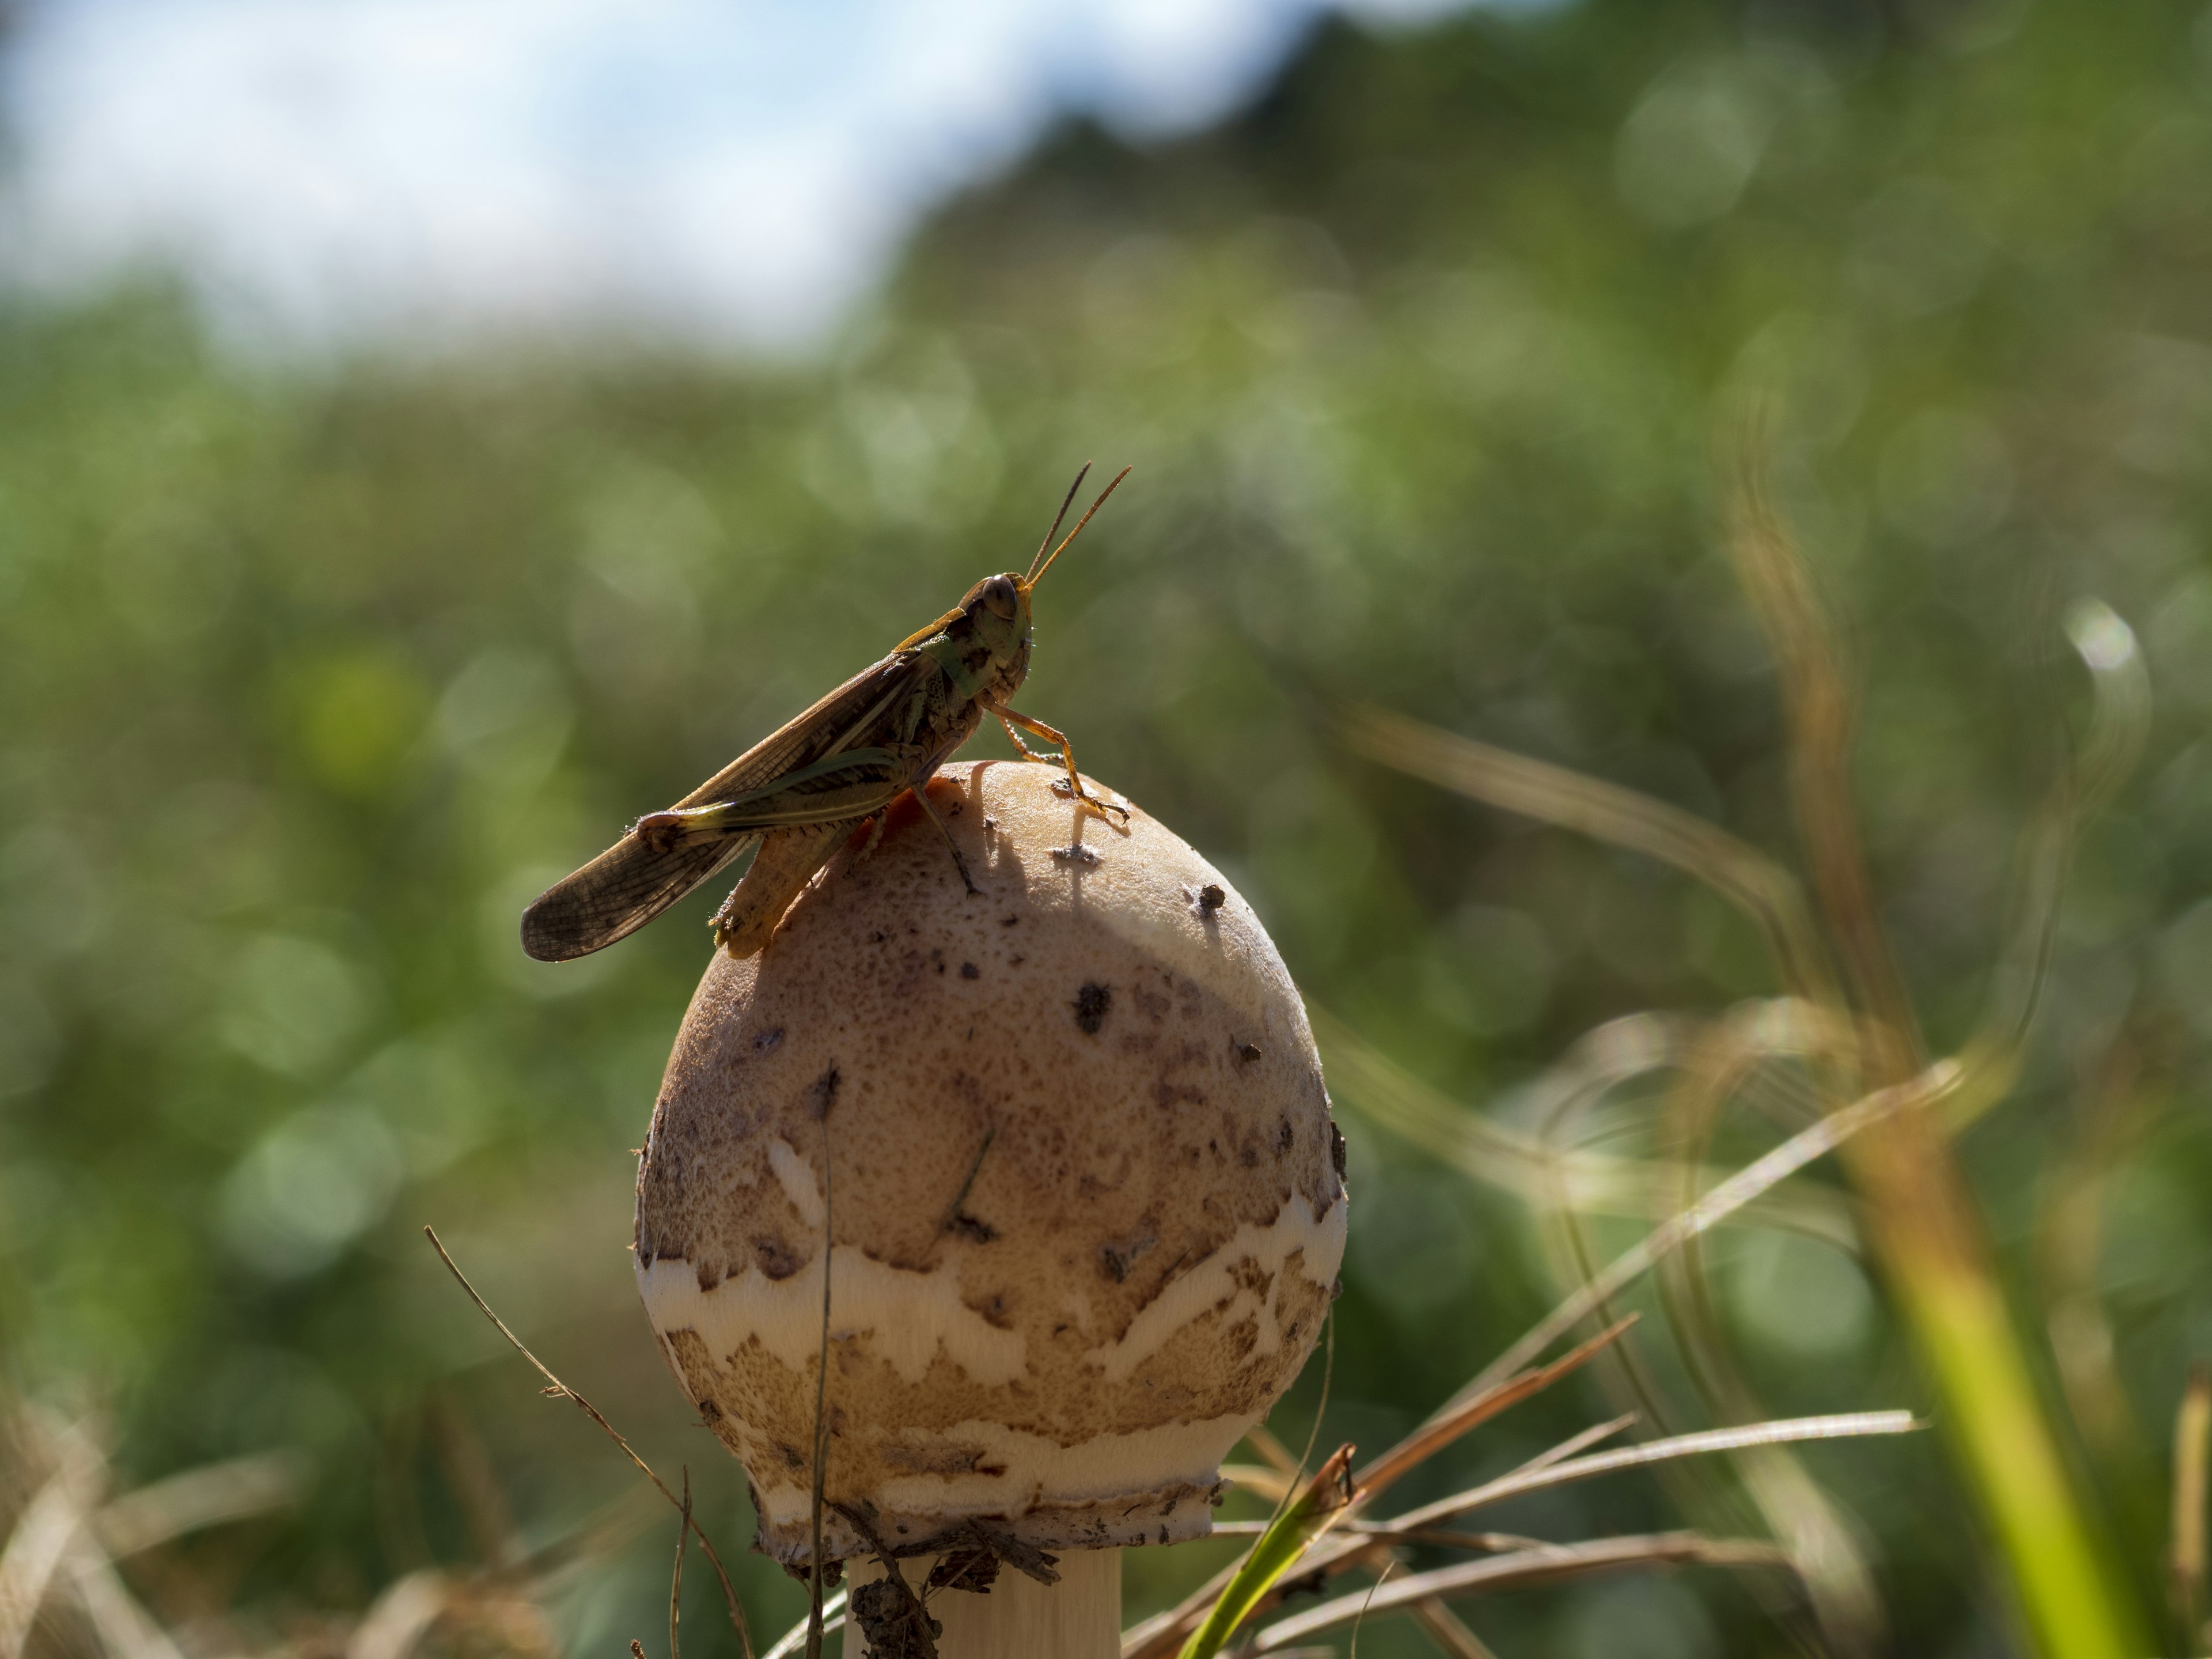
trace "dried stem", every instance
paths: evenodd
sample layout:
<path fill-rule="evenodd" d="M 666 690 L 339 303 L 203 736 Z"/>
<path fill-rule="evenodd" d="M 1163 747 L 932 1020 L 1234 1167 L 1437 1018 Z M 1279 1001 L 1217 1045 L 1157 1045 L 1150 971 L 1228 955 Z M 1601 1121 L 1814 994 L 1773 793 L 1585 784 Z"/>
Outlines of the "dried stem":
<path fill-rule="evenodd" d="M 683 1497 L 682 1515 L 672 1569 L 669 1603 L 668 1626 L 670 1659 L 680 1659 L 679 1631 L 681 1588 L 686 1542 L 691 1523 L 691 1495 L 687 1467 L 683 1470 Z"/>
<path fill-rule="evenodd" d="M 732 1626 L 738 1635 L 745 1659 L 754 1659 L 754 1650 L 748 1626 L 730 1577 L 714 1547 L 687 1507 L 594 1406 L 556 1376 L 505 1324 L 458 1267 L 431 1226 L 424 1226 L 424 1235 L 466 1294 L 502 1335 L 547 1381 L 546 1395 L 572 1401 L 617 1445 L 674 1509 L 678 1509 L 719 1577 Z"/>
<path fill-rule="evenodd" d="M 2175 1424 L 2169 1578 L 2172 1606 L 2183 1652 L 2197 1653 L 2203 1646 L 2203 1596 L 2206 1571 L 2207 1450 L 2212 1450 L 2212 1368 L 2201 1361 L 2192 1364 Z"/>
<path fill-rule="evenodd" d="M 1425 1571 L 1390 1585 L 1340 1597 L 1264 1629 L 1253 1644 L 1255 1652 L 1272 1652 L 1358 1620 L 1364 1612 L 1389 1612 L 1443 1596 L 1478 1590 L 1499 1591 L 1595 1574 L 1655 1566 L 1708 1565 L 1741 1568 L 1789 1568 L 1787 1553 L 1764 1540 L 1712 1540 L 1691 1532 L 1605 1539 L 1578 1545 L 1554 1546 Z"/>
<path fill-rule="evenodd" d="M 2076 1659 L 2124 1659 L 2148 1650 L 2131 1608 L 2100 1551 L 2087 1501 L 2069 1474 L 2003 1296 L 1978 1212 L 1940 1116 L 1920 1109 L 1903 1112 L 1846 1150 L 1844 1164 L 1868 1202 L 1868 1228 L 1930 1375 L 1948 1408 L 1943 1416 L 1966 1478 L 2008 1558 L 2014 1585 L 2043 1652 Z M 1925 1067 L 1917 1023 L 1883 932 L 1859 835 L 1849 771 L 1856 707 L 1828 620 L 1814 596 L 1811 572 L 1768 497 L 1763 434 L 1753 425 L 1738 436 L 1730 549 L 1780 667 L 1790 741 L 1796 812 L 1820 904 L 1860 1014 L 1860 1074 L 1877 1085 L 1899 1085 Z M 2016 1062 L 2015 1033 L 2002 1033 L 1989 1045 L 1991 1069 L 2008 1073 Z"/>
<path fill-rule="evenodd" d="M 830 1156 L 826 1114 L 822 1120 L 823 1204 L 823 1296 L 812 1452 L 811 1520 L 810 1599 L 805 1659 L 820 1659 L 823 1636 L 823 1600 L 824 1595 L 823 1522 L 828 1439 L 826 1395 L 831 1312 L 831 1256 L 834 1245 L 830 1205 Z"/>

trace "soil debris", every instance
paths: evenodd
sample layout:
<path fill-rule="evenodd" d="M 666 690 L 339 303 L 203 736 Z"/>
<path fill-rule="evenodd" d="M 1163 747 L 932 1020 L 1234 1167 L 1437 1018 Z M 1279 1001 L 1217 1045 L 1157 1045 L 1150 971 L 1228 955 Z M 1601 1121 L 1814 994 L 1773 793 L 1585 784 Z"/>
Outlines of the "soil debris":
<path fill-rule="evenodd" d="M 972 1547 L 952 1551 L 943 1557 L 931 1570 L 926 1584 L 929 1590 L 951 1589 L 986 1595 L 996 1581 L 1001 1564 L 997 1555 L 987 1547 Z"/>
<path fill-rule="evenodd" d="M 902 1578 L 890 1575 L 855 1589 L 849 1598 L 853 1614 L 866 1636 L 868 1650 L 874 1659 L 939 1659 L 936 1638 L 943 1633 L 942 1623 L 930 1616 Z"/>

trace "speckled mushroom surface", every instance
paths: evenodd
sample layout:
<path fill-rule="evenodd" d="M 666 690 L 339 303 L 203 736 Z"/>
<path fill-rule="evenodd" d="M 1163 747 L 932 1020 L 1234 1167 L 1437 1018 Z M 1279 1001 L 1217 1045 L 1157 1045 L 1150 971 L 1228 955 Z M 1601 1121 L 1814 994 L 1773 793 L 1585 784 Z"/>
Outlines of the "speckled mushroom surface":
<path fill-rule="evenodd" d="M 638 1177 L 635 1266 L 649 1316 L 678 1382 L 751 1479 L 767 1548 L 787 1563 L 805 1561 L 825 1237 L 830 1271 L 827 1550 L 842 1558 L 866 1547 L 838 1507 L 868 1516 L 891 1545 L 927 1543 L 974 1520 L 1046 1547 L 1175 1541 L 1207 1531 L 1219 1460 L 1295 1376 L 1318 1335 L 1342 1255 L 1347 1211 L 1338 1139 L 1302 1002 L 1249 906 L 1192 848 L 1139 810 L 1125 829 L 1054 792 L 1052 768 L 981 762 L 944 768 L 929 793 L 983 894 L 967 896 L 941 836 L 909 796 L 895 806 L 872 852 L 864 832 L 836 855 L 756 957 L 713 960 L 685 1017 L 655 1109 Z"/>

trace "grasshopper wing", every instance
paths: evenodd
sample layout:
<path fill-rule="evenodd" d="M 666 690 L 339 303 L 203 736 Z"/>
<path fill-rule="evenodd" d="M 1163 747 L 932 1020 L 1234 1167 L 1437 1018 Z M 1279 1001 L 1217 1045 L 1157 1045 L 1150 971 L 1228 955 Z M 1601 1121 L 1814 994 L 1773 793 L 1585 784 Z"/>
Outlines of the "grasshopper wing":
<path fill-rule="evenodd" d="M 619 940 L 672 905 L 746 849 L 758 836 L 740 832 L 719 839 L 659 851 L 635 832 L 540 896 L 522 915 L 522 947 L 530 957 L 544 961 L 564 961 L 584 956 Z"/>
<path fill-rule="evenodd" d="M 727 865 L 771 829 L 857 820 L 881 809 L 912 782 L 918 763 L 903 750 L 883 744 L 890 719 L 936 669 L 932 660 L 902 650 L 864 670 L 738 758 L 666 812 L 649 815 L 603 854 L 539 896 L 523 914 L 521 933 L 525 952 L 539 960 L 562 961 L 589 954 L 633 933 Z"/>

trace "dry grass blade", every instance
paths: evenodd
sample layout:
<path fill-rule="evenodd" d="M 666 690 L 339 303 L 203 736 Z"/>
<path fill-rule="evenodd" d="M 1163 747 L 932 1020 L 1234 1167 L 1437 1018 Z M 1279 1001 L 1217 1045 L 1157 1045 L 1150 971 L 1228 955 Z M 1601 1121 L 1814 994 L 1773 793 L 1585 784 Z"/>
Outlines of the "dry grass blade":
<path fill-rule="evenodd" d="M 1824 1643 L 1842 1659 L 1869 1659 L 1890 1648 L 1887 1616 L 1874 1573 L 1849 1521 L 1802 1462 L 1786 1447 L 1765 1445 L 1734 1460 L 1735 1474 L 1763 1516 L 1767 1532 L 1789 1547 Z M 1702 1237 L 1692 1237 L 1658 1266 L 1656 1289 L 1688 1376 L 1717 1425 L 1759 1424 L 1773 1416 L 1737 1360 L 1715 1302 Z M 1666 1107 L 1664 1135 L 1680 1158 L 1679 1206 L 1692 1206 L 1706 1183 L 1697 1164 L 1732 1103 L 1745 1100 L 1769 1052 L 1749 1023 L 1734 1016 L 1717 1023 L 1680 1067 Z M 1711 1474 L 1671 1480 L 1692 1526 L 1710 1532 L 1743 1530 Z M 1771 1213 L 1823 1190 L 1802 1183 L 1765 1201 Z M 1835 1217 L 1843 1225 L 1842 1247 L 1856 1253 L 1860 1244 L 1855 1219 L 1846 1212 Z M 1571 1216 L 1565 1218 L 1578 1261 L 1589 1260 L 1580 1229 Z M 1795 1608 L 1771 1608 L 1785 1622 L 1795 1618 Z"/>
<path fill-rule="evenodd" d="M 1270 1468 L 1279 1474 L 1295 1479 L 1303 1468 L 1303 1460 L 1291 1453 L 1286 1445 L 1262 1425 L 1256 1424 L 1244 1434 L 1243 1443 L 1250 1446 Z"/>
<path fill-rule="evenodd" d="M 754 1650 L 749 1629 L 732 1582 L 710 1540 L 689 1515 L 684 1504 L 593 1405 L 560 1380 L 504 1323 L 464 1274 L 430 1226 L 422 1229 L 428 1241 L 465 1293 L 513 1347 L 546 1379 L 549 1396 L 571 1401 L 617 1444 L 672 1507 L 687 1515 L 687 1523 L 719 1577 L 730 1620 L 738 1637 L 746 1659 L 753 1659 Z"/>
<path fill-rule="evenodd" d="M 1440 1600 L 1414 1601 L 1408 1609 L 1416 1624 L 1449 1659 L 1496 1659 L 1491 1650 Z"/>
<path fill-rule="evenodd" d="M 811 1622 L 811 1616 L 797 1623 L 766 1650 L 759 1659 L 792 1659 L 803 1653 L 807 1641 Z M 825 1635 L 842 1628 L 849 1591 L 842 1589 L 826 1596 L 823 1609 L 823 1630 Z"/>
<path fill-rule="evenodd" d="M 2176 1418 L 2174 1434 L 2172 1501 L 2168 1568 L 2170 1594 L 2183 1651 L 2195 1652 L 2202 1643 L 2203 1597 L 2207 1563 L 2206 1528 L 2208 1453 L 2212 1453 L 2212 1369 L 2202 1361 L 2193 1364 Z"/>
<path fill-rule="evenodd" d="M 1355 1507 L 1363 1510 L 1404 1474 L 1477 1426 L 1550 1387 L 1583 1365 L 1616 1341 L 1637 1322 L 1632 1315 L 1620 1321 L 1550 1364 L 1507 1378 L 1434 1417 L 1360 1470 L 1353 1477 L 1358 1492 Z"/>
<path fill-rule="evenodd" d="M 1712 1225 L 1865 1127 L 1911 1104 L 1933 1103 L 1960 1085 L 1963 1072 L 1954 1062 L 1942 1061 L 1908 1087 L 1881 1091 L 1812 1126 L 1724 1182 L 1694 1206 L 1659 1228 L 1557 1309 L 1411 1436 L 1358 1474 L 1363 1506 L 1370 1491 L 1379 1492 L 1418 1462 L 1505 1406 L 1495 1403 L 1504 1390 L 1519 1389 L 1525 1379 L 1510 1376 L 1672 1249 Z M 1236 1571 L 1226 1568 L 1176 1607 L 1125 1633 L 1121 1659 L 1154 1659 L 1169 1653 L 1213 1602 Z M 1312 1571 L 1341 1571 L 1376 1547 L 1370 1539 L 1358 1535 L 1337 1538 L 1334 1549 L 1316 1550 L 1307 1564 Z M 1547 1372 L 1585 1357 L 1619 1333 L 1605 1333 Z"/>
<path fill-rule="evenodd" d="M 1440 1499 L 1391 1519 L 1391 1526 L 1401 1530 L 1425 1528 L 1486 1505 L 1547 1487 L 1680 1457 L 1776 1444 L 1900 1434 L 1925 1427 L 1907 1411 L 1885 1411 L 1785 1419 L 1741 1427 L 1704 1431 L 1595 1455 L 1526 1467 L 1480 1486 Z"/>
<path fill-rule="evenodd" d="M 124 1559 L 185 1534 L 264 1514 L 297 1503 L 307 1482 L 304 1462 L 291 1453 L 273 1453 L 241 1458 L 192 1469 L 149 1484 L 106 1504 L 91 1522 L 103 1549 L 111 1558 Z"/>
<path fill-rule="evenodd" d="M 1568 1298 L 1484 1370 L 1444 1408 L 1448 1413 L 1496 1384 L 1499 1376 L 1521 1366 L 1618 1293 L 1667 1253 L 1707 1230 L 1862 1130 L 1909 1107 L 1935 1103 L 1960 1086 L 1965 1073 L 1956 1061 L 1941 1060 L 1906 1085 L 1881 1091 L 1827 1116 L 1757 1159 L 1630 1249 Z"/>
<path fill-rule="evenodd" d="M 1425 1545 L 1481 1554 L 1497 1554 L 1543 1547 L 1548 1540 L 1520 1534 L 1490 1532 L 1474 1533 L 1441 1528 L 1403 1529 L 1389 1522 L 1367 1522 L 1356 1519 L 1341 1523 L 1341 1533 L 1358 1537 L 1362 1542 L 1388 1545 Z M 1262 1521 L 1215 1522 L 1209 1537 L 1255 1537 L 1262 1535 L 1270 1522 Z"/>
<path fill-rule="evenodd" d="M 1851 1175 L 1867 1197 L 1870 1230 L 1943 1404 L 1962 1473 L 1998 1540 L 2028 1624 L 2043 1651 L 2094 1659 L 2123 1659 L 2148 1647 L 2137 1607 L 2099 1544 L 2100 1522 L 2063 1450 L 2000 1284 L 1983 1219 L 1940 1120 L 1915 1112 L 1852 1150 Z M 1730 549 L 1780 665 L 1790 729 L 1794 809 L 1820 907 L 1862 1018 L 1858 1059 L 1866 1084 L 1897 1085 L 1923 1068 L 1922 1035 L 1875 905 L 1850 781 L 1855 703 L 1807 564 L 1771 501 L 1766 485 L 1767 445 L 1755 417 L 1735 436 Z M 1976 1069 L 2008 1074 L 2016 1062 L 2015 1031 L 1976 1040 Z M 1984 1103 L 1965 1094 L 1953 1103 L 1963 1113 Z"/>
<path fill-rule="evenodd" d="M 1219 1476 L 1237 1490 L 1248 1492 L 1273 1504 L 1279 1504 L 1296 1485 L 1296 1473 L 1286 1474 L 1269 1467 L 1245 1464 L 1224 1464 L 1218 1470 Z"/>
<path fill-rule="evenodd" d="M 177 1645 L 129 1592 L 110 1559 L 88 1530 L 80 1529 L 70 1566 L 76 1592 L 101 1642 L 113 1659 L 185 1659 Z"/>
<path fill-rule="evenodd" d="M 2095 693 L 2090 731 L 2073 769 L 2078 810 L 2086 815 L 2100 808 L 2133 771 L 2148 733 L 2153 699 L 2148 672 L 2135 635 L 2125 621 L 2103 602 L 2087 597 L 2070 605 L 2063 623 L 2068 640 L 2091 675 Z"/>
<path fill-rule="evenodd" d="M 24 1506 L 0 1556 L 0 1659 L 19 1659 L 40 1608 L 79 1528 L 100 1470 L 97 1458 L 81 1434 L 72 1432 L 65 1437 L 58 1466 Z"/>
<path fill-rule="evenodd" d="M 830 1188 L 830 1154 L 826 1115 L 822 1120 L 823 1212 L 822 1312 L 811 1455 L 810 1604 L 805 1648 L 806 1659 L 821 1659 L 824 1633 L 824 1600 L 823 1522 L 828 1443 L 826 1390 L 830 1342 L 832 1260 L 834 1243 Z"/>
<path fill-rule="evenodd" d="M 343 1659 L 406 1659 L 446 1607 L 454 1586 L 437 1570 L 425 1568 L 402 1577 L 380 1593 L 347 1641 Z"/>
<path fill-rule="evenodd" d="M 1310 1018 L 1323 1054 L 1333 1093 L 1347 1098 L 1366 1116 L 1480 1181 L 1538 1205 L 1552 1203 L 1564 1188 L 1567 1201 L 1584 1212 L 1650 1216 L 1664 1200 L 1661 1176 L 1638 1163 L 1580 1152 L 1560 1153 L 1442 1094 L 1405 1071 L 1322 1007 L 1309 1006 Z M 1676 1060 L 1692 1023 L 1645 1013 L 1615 1020 L 1586 1036 L 1546 1079 L 1548 1090 L 1597 1095 Z"/>
<path fill-rule="evenodd" d="M 1386 1613 L 1448 1595 L 1520 1589 L 1595 1574 L 1658 1566 L 1701 1565 L 1741 1568 L 1789 1568 L 1788 1556 L 1775 1545 L 1754 1540 L 1709 1539 L 1692 1532 L 1610 1538 L 1579 1545 L 1555 1546 L 1443 1568 L 1416 1575 L 1377 1589 L 1336 1598 L 1261 1631 L 1253 1650 L 1270 1654 L 1358 1620 L 1364 1611 Z"/>
<path fill-rule="evenodd" d="M 2134 634 L 2123 619 L 2098 600 L 2084 599 L 2070 607 L 2064 623 L 2069 641 L 2091 677 L 2094 694 L 2089 731 L 2077 754 L 2061 770 L 2021 836 L 2002 969 L 1992 977 L 1990 1001 L 1973 1042 L 1977 1048 L 2011 1055 L 2026 1042 L 2055 957 L 2062 898 L 2073 852 L 2082 827 L 2133 771 L 2148 735 L 2152 705 L 2148 678 Z M 2002 1096 L 2000 1091 L 1989 1091 L 1957 1102 L 1948 1120 L 1954 1132 Z"/>
<path fill-rule="evenodd" d="M 1346 714 L 1343 730 L 1351 746 L 1375 761 L 1485 803 L 1571 830 L 1663 861 L 1704 882 L 1742 910 L 1760 929 L 1791 993 L 1823 1007 L 1838 1004 L 1826 960 L 1796 879 L 1778 864 L 1717 826 L 1640 793 L 1446 732 L 1389 711 L 1362 706 Z"/>
<path fill-rule="evenodd" d="M 1635 1413 L 1626 1413 L 1582 1431 L 1533 1457 L 1510 1473 L 1516 1474 L 1533 1474 L 1576 1457 L 1589 1448 L 1632 1426 L 1638 1419 Z"/>
<path fill-rule="evenodd" d="M 1550 1540 L 1519 1534 L 1496 1533 L 1472 1533 L 1449 1528 L 1398 1529 L 1387 1523 L 1355 1523 L 1352 1530 L 1396 1545 L 1426 1545 L 1480 1555 L 1503 1554 L 1548 1547 Z"/>
<path fill-rule="evenodd" d="M 1868 1079 L 1877 1086 L 1901 1082 L 1926 1066 L 1917 1018 L 1882 929 L 1858 832 L 1856 806 L 1850 784 L 1850 755 L 1856 720 L 1856 696 L 1826 609 L 1817 594 L 1811 570 L 1769 498 L 1765 474 L 1766 450 L 1755 427 L 1742 433 L 1730 502 L 1730 549 L 1739 577 L 1777 659 L 1789 725 L 1793 802 L 1818 901 L 1856 1006 L 1869 1017 L 1864 1035 Z"/>
<path fill-rule="evenodd" d="M 2143 1051 L 2136 1041 L 2124 1035 L 2090 1067 L 2075 1143 L 2049 1165 L 2033 1233 L 2039 1300 L 2060 1385 L 2075 1423 L 2116 1490 L 2158 1493 L 2165 1486 L 2140 1435 L 2134 1407 L 2116 1362 L 2121 1346 L 2106 1301 L 2105 1240 L 2108 1204 L 2116 1194 L 2122 1172 L 2172 1104 L 2172 1092 L 2162 1076 L 2146 1076 Z"/>

